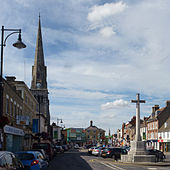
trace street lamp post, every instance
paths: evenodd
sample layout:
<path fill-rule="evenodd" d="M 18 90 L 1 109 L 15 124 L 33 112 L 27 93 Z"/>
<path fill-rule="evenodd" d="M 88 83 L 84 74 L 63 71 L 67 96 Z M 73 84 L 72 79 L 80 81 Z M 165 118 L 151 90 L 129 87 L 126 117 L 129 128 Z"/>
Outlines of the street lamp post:
<path fill-rule="evenodd" d="M 26 48 L 26 45 L 22 42 L 21 35 L 21 29 L 5 29 L 3 25 L 2 27 L 1 32 L 1 45 L 0 43 L 1 49 L 1 64 L 0 79 L 0 117 L 2 117 L 3 113 L 3 47 L 7 46 L 6 45 L 6 42 L 9 36 L 12 36 L 10 35 L 14 34 L 18 33 L 19 35 L 18 40 L 17 42 L 13 44 L 13 46 L 19 49 Z M 6 37 L 4 41 L 4 33 L 5 31 L 10 32 Z"/>
<path fill-rule="evenodd" d="M 18 40 L 17 42 L 13 44 L 13 46 L 19 49 L 26 48 L 26 45 L 22 42 L 21 35 L 21 29 L 5 29 L 3 25 L 2 27 L 1 32 L 1 45 L 0 43 L 1 49 L 1 62 L 0 77 L 0 119 L 3 115 L 3 50 L 5 49 L 2 49 L 6 46 L 6 42 L 8 38 L 9 37 L 13 34 L 14 34 L 18 33 L 19 35 Z M 4 40 L 4 33 L 6 32 L 10 32 L 6 37 Z M 0 144 L 2 148 L 1 139 L 1 132 L 0 134 Z M 3 129 L 2 132 L 3 134 Z"/>

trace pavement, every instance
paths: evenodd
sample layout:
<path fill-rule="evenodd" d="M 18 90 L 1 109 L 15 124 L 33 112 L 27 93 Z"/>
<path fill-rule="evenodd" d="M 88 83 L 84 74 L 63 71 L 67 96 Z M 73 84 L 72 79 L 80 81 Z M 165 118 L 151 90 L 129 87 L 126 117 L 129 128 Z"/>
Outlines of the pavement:
<path fill-rule="evenodd" d="M 140 162 L 130 163 L 126 163 L 119 161 L 116 163 L 127 164 L 141 165 L 146 166 L 170 166 L 170 152 L 164 152 L 164 153 L 166 157 L 166 159 L 162 162 Z"/>

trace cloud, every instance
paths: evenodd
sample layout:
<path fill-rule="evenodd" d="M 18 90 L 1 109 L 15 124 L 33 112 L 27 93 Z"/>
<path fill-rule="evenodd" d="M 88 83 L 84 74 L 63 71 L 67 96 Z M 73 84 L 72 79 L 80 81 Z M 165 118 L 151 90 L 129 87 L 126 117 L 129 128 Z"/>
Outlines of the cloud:
<path fill-rule="evenodd" d="M 120 99 L 118 100 L 114 100 L 116 101 L 105 103 L 107 104 L 102 104 L 101 107 L 102 110 L 112 109 L 118 107 L 128 107 L 129 106 L 129 102 L 122 100 L 124 99 Z"/>
<path fill-rule="evenodd" d="M 108 17 L 110 17 L 121 12 L 127 8 L 127 5 L 121 1 L 120 2 L 114 3 L 106 3 L 103 5 L 95 5 L 95 6 L 91 8 L 91 12 L 88 15 L 88 20 L 92 22 L 97 22 L 102 20 Z"/>
<path fill-rule="evenodd" d="M 106 27 L 102 28 L 99 32 L 103 37 L 110 37 L 114 35 L 115 34 L 117 34 L 113 31 L 112 27 Z"/>

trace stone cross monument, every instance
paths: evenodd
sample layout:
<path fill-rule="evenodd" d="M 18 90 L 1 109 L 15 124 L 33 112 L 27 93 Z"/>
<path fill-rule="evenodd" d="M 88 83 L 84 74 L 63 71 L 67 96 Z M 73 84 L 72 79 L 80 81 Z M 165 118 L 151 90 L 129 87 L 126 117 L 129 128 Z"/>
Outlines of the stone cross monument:
<path fill-rule="evenodd" d="M 145 100 L 140 100 L 140 95 L 138 92 L 136 95 L 136 100 L 131 100 L 132 103 L 136 103 L 136 138 L 135 136 L 136 141 L 141 141 L 140 130 L 140 103 L 145 103 Z"/>
<path fill-rule="evenodd" d="M 128 155 L 121 155 L 121 161 L 124 162 L 132 162 L 130 163 L 139 162 L 155 162 L 155 155 L 148 155 L 148 153 L 146 149 L 146 142 L 141 140 L 140 131 L 140 103 L 145 103 L 145 100 L 140 100 L 140 95 L 138 92 L 136 95 L 136 100 L 131 100 L 132 103 L 136 103 L 136 132 L 135 141 L 131 141 L 130 144 L 131 147 L 129 153 L 128 151 Z"/>

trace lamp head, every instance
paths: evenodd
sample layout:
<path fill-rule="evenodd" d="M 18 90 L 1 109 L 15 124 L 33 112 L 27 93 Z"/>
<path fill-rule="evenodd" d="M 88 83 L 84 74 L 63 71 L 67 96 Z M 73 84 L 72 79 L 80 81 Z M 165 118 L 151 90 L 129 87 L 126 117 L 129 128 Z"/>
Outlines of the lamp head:
<path fill-rule="evenodd" d="M 22 41 L 21 37 L 21 33 L 19 33 L 18 41 L 13 44 L 13 46 L 19 49 L 26 48 L 26 46 Z"/>

